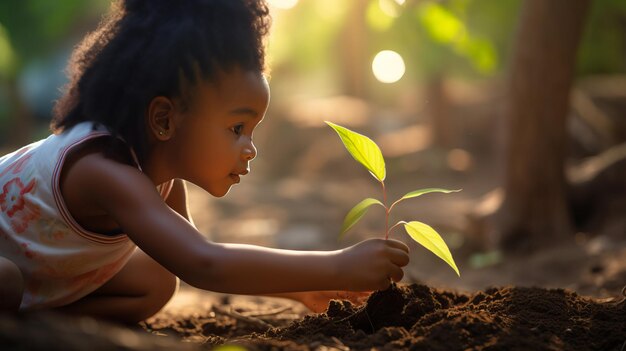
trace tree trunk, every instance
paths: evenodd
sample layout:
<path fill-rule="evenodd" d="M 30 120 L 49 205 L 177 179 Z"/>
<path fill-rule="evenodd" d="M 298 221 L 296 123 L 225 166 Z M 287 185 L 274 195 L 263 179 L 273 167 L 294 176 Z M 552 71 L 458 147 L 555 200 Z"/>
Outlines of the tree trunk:
<path fill-rule="evenodd" d="M 370 58 L 367 49 L 367 25 L 365 21 L 366 15 L 367 1 L 356 1 L 351 4 L 346 21 L 338 37 L 336 44 L 340 59 L 340 76 L 343 92 L 349 95 L 362 98 L 368 97 L 367 84 L 367 80 L 369 69 Z"/>
<path fill-rule="evenodd" d="M 439 147 L 448 150 L 455 146 L 452 124 L 450 120 L 450 104 L 448 95 L 445 84 L 444 73 L 435 73 L 429 78 L 426 88 L 427 99 L 428 103 L 426 107 L 430 120 L 432 128 L 434 144 Z"/>
<path fill-rule="evenodd" d="M 508 100 L 506 113 L 509 125 L 509 134 L 504 185 L 505 195 L 504 202 L 496 217 L 496 230 L 500 234 L 501 246 L 508 250 L 527 250 L 566 239 L 573 230 L 566 200 L 566 187 L 564 169 L 567 142 L 566 119 L 568 112 L 570 88 L 576 61 L 577 48 L 580 41 L 590 0 L 527 0 L 523 2 L 510 69 Z"/>

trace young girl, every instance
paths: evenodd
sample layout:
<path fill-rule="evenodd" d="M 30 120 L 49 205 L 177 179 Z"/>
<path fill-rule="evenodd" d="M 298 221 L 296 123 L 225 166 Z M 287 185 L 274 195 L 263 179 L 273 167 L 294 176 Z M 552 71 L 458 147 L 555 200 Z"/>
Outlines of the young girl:
<path fill-rule="evenodd" d="M 269 101 L 269 88 L 264 76 L 264 40 L 270 21 L 266 4 L 261 0 L 124 0 L 113 4 L 112 10 L 95 32 L 89 34 L 75 50 L 69 66 L 70 82 L 63 97 L 57 102 L 52 128 L 55 134 L 0 158 L 0 312 L 49 308 L 134 323 L 155 314 L 176 291 L 177 277 L 198 288 L 220 292 L 242 294 L 271 294 L 313 291 L 367 291 L 384 288 L 403 277 L 402 267 L 408 264 L 408 247 L 400 241 L 373 239 L 336 251 L 289 251 L 249 245 L 208 242 L 196 229 L 187 209 L 185 181 L 192 182 L 216 197 L 224 196 L 248 172 L 257 152 L 252 140 L 254 128 L 262 121 Z M 281 295 L 307 301 L 308 294 Z"/>

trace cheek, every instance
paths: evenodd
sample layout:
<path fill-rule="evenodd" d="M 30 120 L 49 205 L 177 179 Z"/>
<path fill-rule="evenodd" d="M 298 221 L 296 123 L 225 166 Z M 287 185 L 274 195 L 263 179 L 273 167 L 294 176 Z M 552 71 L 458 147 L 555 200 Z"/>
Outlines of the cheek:
<path fill-rule="evenodd" d="M 208 136 L 208 135 L 197 141 L 196 142 L 193 153 L 198 161 L 206 163 L 201 167 L 210 170 L 219 170 L 225 167 L 230 167 L 236 154 L 236 145 L 229 135 L 216 135 Z"/>

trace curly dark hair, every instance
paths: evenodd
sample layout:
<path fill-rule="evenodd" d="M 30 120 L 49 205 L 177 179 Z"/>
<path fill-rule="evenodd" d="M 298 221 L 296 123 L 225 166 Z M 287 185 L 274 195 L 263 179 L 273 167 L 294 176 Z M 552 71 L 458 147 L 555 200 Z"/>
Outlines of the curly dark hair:
<path fill-rule="evenodd" d="M 157 96 L 186 99 L 187 91 L 193 90 L 199 79 L 215 82 L 218 72 L 238 68 L 263 72 L 265 68 L 264 40 L 269 30 L 271 20 L 268 7 L 264 0 L 118 0 L 113 3 L 110 11 L 95 31 L 87 35 L 74 50 L 67 69 L 69 80 L 62 97 L 56 102 L 51 128 L 54 133 L 59 133 L 81 122 L 92 121 L 96 125 L 103 125 L 114 135 L 122 138 L 136 153 L 140 162 L 145 160 L 147 149 L 147 140 L 145 114 L 150 101 Z"/>

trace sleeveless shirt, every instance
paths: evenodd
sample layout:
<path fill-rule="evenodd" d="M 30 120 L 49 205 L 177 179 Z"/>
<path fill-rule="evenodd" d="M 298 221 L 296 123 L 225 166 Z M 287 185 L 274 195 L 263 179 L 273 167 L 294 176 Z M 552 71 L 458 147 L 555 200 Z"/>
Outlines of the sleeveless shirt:
<path fill-rule="evenodd" d="M 97 289 L 120 271 L 130 258 L 136 247 L 126 234 L 108 235 L 88 231 L 76 222 L 65 205 L 60 188 L 60 176 L 66 157 L 73 149 L 90 140 L 101 137 L 112 137 L 104 127 L 94 127 L 93 122 L 83 122 L 61 133 L 28 145 L 0 158 L 0 256 L 7 258 L 18 266 L 24 279 L 25 287 L 20 309 L 24 310 L 62 306 L 76 301 Z M 156 187 L 165 200 L 174 183 L 170 181 Z"/>

